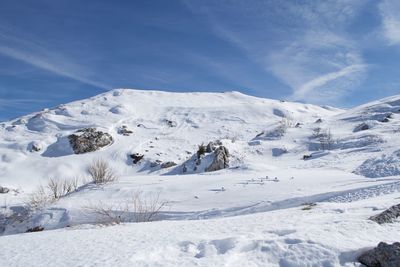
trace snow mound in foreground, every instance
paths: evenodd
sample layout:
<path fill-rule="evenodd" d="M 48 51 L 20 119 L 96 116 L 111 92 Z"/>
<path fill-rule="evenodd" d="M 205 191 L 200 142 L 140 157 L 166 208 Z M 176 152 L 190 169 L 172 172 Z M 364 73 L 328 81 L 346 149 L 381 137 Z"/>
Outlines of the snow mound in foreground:
<path fill-rule="evenodd" d="M 363 176 L 371 178 L 383 177 L 400 175 L 400 150 L 399 150 L 390 155 L 385 155 L 385 154 L 380 157 L 376 158 L 372 158 L 365 161 L 354 171 L 357 174 L 363 175 Z"/>

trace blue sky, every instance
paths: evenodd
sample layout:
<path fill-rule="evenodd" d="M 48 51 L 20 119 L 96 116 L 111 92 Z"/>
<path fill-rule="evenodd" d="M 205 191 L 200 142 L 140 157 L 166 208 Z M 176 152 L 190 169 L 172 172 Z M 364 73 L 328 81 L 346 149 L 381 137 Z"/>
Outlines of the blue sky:
<path fill-rule="evenodd" d="M 238 91 L 257 96 L 347 107 L 390 95 L 398 94 L 400 87 L 400 0 L 351 0 L 298 1 L 195 0 L 145 1 L 123 0 L 110 1 L 104 0 L 2 0 L 0 6 L 0 121 L 12 118 L 47 107 L 91 96 L 113 88 L 157 89 L 171 91 Z"/>

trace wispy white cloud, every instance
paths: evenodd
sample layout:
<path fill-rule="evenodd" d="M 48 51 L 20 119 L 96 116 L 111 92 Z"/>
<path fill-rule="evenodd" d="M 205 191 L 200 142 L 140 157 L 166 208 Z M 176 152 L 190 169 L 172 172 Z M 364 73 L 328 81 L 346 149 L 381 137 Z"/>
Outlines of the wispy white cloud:
<path fill-rule="evenodd" d="M 90 85 L 105 89 L 111 89 L 110 85 L 89 77 L 93 76 L 90 70 L 77 63 L 76 63 L 61 53 L 50 49 L 36 40 L 18 37 L 8 32 L 4 32 L 4 27 L 0 29 L 0 54 L 23 62 L 46 71 Z"/>
<path fill-rule="evenodd" d="M 253 1 L 250 6 L 247 1 L 236 0 L 232 5 L 210 2 L 201 2 L 201 5 L 196 5 L 191 1 L 185 1 L 186 5 L 194 12 L 201 15 L 206 19 L 217 35 L 223 38 L 243 50 L 250 60 L 258 64 L 268 73 L 272 74 L 293 90 L 290 99 L 312 101 L 322 103 L 343 97 L 361 83 L 364 78 L 368 67 L 365 63 L 356 41 L 347 32 L 348 25 L 358 13 L 363 4 L 361 0 L 351 1 L 339 0 L 313 1 L 297 3 L 292 1 Z"/>
<path fill-rule="evenodd" d="M 296 99 L 304 99 L 312 93 L 316 94 L 317 96 L 321 96 L 321 92 L 315 92 L 320 88 L 326 85 L 339 79 L 345 78 L 352 77 L 354 78 L 353 74 L 357 74 L 361 72 L 365 69 L 366 65 L 351 65 L 343 68 L 337 71 L 331 72 L 317 77 L 311 80 L 304 84 L 295 91 L 291 98 Z M 335 95 L 341 94 L 340 90 L 340 86 L 336 85 L 337 88 L 332 92 L 332 91 L 325 92 L 325 96 L 331 97 Z"/>
<path fill-rule="evenodd" d="M 384 0 L 379 6 L 382 19 L 383 35 L 390 45 L 400 44 L 400 2 L 397 0 Z"/>

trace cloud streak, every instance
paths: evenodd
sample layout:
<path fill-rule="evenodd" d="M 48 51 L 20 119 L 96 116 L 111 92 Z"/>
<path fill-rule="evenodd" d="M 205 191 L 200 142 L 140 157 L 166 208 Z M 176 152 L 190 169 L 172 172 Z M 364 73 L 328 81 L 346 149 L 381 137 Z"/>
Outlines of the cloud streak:
<path fill-rule="evenodd" d="M 363 5 L 363 1 L 348 1 L 340 0 L 314 1 L 298 3 L 290 1 L 254 1 L 250 6 L 246 1 L 236 0 L 233 5 L 227 5 L 202 1 L 202 6 L 197 6 L 191 1 L 185 1 L 186 5 L 196 14 L 202 16 L 217 35 L 244 51 L 248 58 L 265 70 L 266 73 L 273 75 L 292 89 L 292 94 L 288 97 L 293 100 L 310 101 L 318 103 L 325 103 L 337 100 L 349 93 L 362 82 L 368 67 L 364 62 L 362 54 L 355 41 L 347 31 L 348 26 Z M 231 14 L 231 17 L 224 15 L 225 12 Z"/>
<path fill-rule="evenodd" d="M 384 0 L 379 6 L 380 12 L 382 19 L 383 37 L 388 41 L 390 45 L 395 45 L 400 44 L 400 15 L 399 17 L 400 9 L 400 2 L 396 0 Z"/>
<path fill-rule="evenodd" d="M 109 89 L 112 87 L 105 83 L 97 81 L 96 79 L 90 78 L 90 71 L 79 65 L 56 51 L 52 51 L 34 40 L 23 39 L 4 32 L 0 32 L 0 54 L 22 62 L 57 75 L 90 85 L 104 89 Z"/>

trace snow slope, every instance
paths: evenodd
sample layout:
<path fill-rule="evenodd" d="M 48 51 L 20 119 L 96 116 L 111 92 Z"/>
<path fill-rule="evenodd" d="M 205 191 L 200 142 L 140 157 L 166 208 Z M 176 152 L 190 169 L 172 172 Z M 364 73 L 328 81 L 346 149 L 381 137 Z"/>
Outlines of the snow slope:
<path fill-rule="evenodd" d="M 3 211 L 19 210 L 31 192 L 49 179 L 69 179 L 88 176 L 87 167 L 95 159 L 105 159 L 121 178 L 116 182 L 100 186 L 89 184 L 36 212 L 26 221 L 5 226 L 0 242 L 5 249 L 0 250 L 0 266 L 72 266 L 129 266 L 236 266 L 240 264 L 248 266 L 351 266 L 360 251 L 381 241 L 391 242 L 398 238 L 392 232 L 399 229 L 398 224 L 378 226 L 366 218 L 395 203 L 400 190 L 400 160 L 398 132 L 400 128 L 400 96 L 394 96 L 347 110 L 251 97 L 237 92 L 219 93 L 173 93 L 124 89 L 117 89 L 94 97 L 48 109 L 0 124 L 0 185 L 13 190 L 7 194 L 0 194 Z M 116 206 L 128 200 L 139 190 L 147 194 L 158 193 L 168 204 L 159 215 L 160 222 L 127 224 L 110 227 L 96 226 L 98 218 L 88 213 L 85 206 L 103 201 Z M 86 127 L 95 127 L 112 135 L 115 140 L 112 144 L 94 152 L 75 155 L 68 142 L 68 135 Z M 211 161 L 208 154 L 196 171 L 194 161 L 198 145 L 217 140 L 228 148 L 230 153 L 230 167 L 216 172 L 204 172 L 205 165 Z M 178 163 L 174 167 L 163 169 L 150 165 L 154 161 Z M 39 225 L 47 230 L 62 229 L 29 234 L 17 234 Z M 138 164 L 133 164 L 129 154 L 142 153 L 145 158 Z M 119 131 L 123 125 L 134 132 L 130 136 L 121 135 Z M 369 129 L 355 130 L 362 123 Z M 34 151 L 32 147 L 40 147 L 40 151 Z M 318 203 L 309 207 L 304 203 Z M 183 172 L 184 165 L 189 169 Z"/>

